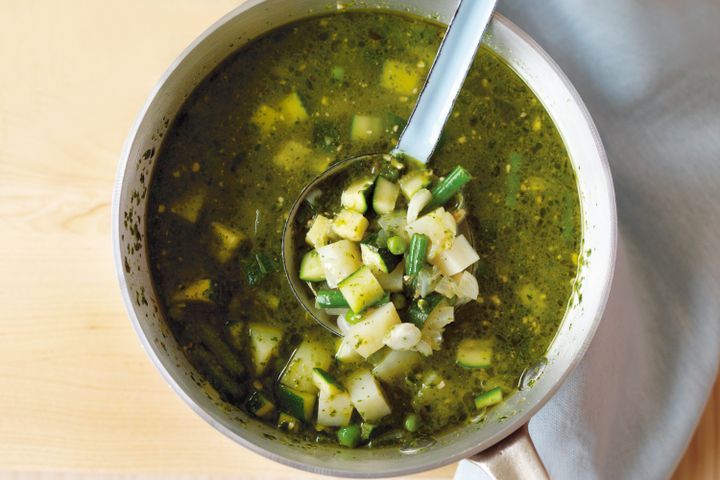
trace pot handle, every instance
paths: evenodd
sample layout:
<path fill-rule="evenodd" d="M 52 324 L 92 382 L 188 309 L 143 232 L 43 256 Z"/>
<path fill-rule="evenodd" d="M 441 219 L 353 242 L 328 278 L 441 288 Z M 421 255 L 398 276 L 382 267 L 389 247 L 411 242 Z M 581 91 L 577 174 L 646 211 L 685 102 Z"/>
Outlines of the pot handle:
<path fill-rule="evenodd" d="M 549 480 L 549 476 L 535 448 L 526 424 L 509 436 L 496 444 L 474 456 L 460 462 L 455 474 L 454 480 L 478 480 L 482 479 L 503 480 Z"/>

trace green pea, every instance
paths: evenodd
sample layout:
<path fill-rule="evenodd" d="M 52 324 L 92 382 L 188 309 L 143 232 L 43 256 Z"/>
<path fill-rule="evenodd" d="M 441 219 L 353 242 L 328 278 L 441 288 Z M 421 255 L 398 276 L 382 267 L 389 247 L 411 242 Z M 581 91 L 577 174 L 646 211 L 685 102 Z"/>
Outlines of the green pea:
<path fill-rule="evenodd" d="M 359 425 L 355 424 L 352 424 L 345 427 L 340 428 L 337 432 L 338 443 L 343 446 L 350 448 L 355 448 L 359 444 L 361 436 L 361 429 Z"/>
<path fill-rule="evenodd" d="M 404 426 L 407 431 L 413 433 L 417 431 L 420 425 L 420 419 L 418 415 L 413 413 L 407 415 L 405 419 Z"/>
<path fill-rule="evenodd" d="M 398 236 L 391 236 L 387 241 L 387 246 L 391 253 L 395 255 L 401 255 L 406 251 L 407 245 L 406 241 L 402 237 Z"/>

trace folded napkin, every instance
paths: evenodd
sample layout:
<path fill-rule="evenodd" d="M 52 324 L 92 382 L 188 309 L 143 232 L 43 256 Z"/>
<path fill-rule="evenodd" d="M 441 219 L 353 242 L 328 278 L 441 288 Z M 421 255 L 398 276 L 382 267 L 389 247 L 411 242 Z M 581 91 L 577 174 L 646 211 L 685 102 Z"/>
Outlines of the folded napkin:
<path fill-rule="evenodd" d="M 620 235 L 616 275 L 606 313 L 587 355 L 562 388 L 530 423 L 530 432 L 553 479 L 659 479 L 671 476 L 694 430 L 717 373 L 720 342 L 720 2 L 709 0 L 602 0 L 555 0 L 540 2 L 502 0 L 498 10 L 531 35 L 551 55 L 579 91 L 597 125 L 609 158 L 616 188 Z"/>

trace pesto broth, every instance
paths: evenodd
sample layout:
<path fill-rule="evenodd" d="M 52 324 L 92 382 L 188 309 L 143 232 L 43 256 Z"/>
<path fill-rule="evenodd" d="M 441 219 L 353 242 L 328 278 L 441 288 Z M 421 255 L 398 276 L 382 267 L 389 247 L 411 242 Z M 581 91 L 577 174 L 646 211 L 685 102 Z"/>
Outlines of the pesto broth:
<path fill-rule="evenodd" d="M 347 12 L 304 20 L 276 29 L 237 51 L 201 83 L 183 106 L 167 134 L 153 175 L 148 216 L 148 231 L 153 278 L 170 326 L 190 359 L 226 401 L 247 409 L 271 423 L 320 441 L 335 441 L 335 428 L 316 427 L 313 420 L 300 423 L 278 407 L 275 384 L 290 356 L 302 341 L 310 339 L 334 354 L 338 339 L 313 322 L 295 299 L 281 269 L 281 235 L 287 213 L 303 186 L 334 161 L 361 154 L 388 151 L 395 145 L 442 38 L 443 29 L 426 21 L 387 13 Z M 473 398 L 497 386 L 506 396 L 516 389 L 522 372 L 542 359 L 566 311 L 576 276 L 581 237 L 579 200 L 574 172 L 558 132 L 540 102 L 515 73 L 487 48 L 480 49 L 430 164 L 433 171 L 446 175 L 456 164 L 465 167 L 474 177 L 463 190 L 479 260 L 475 273 L 481 290 L 478 299 L 457 310 L 454 322 L 445 328 L 442 348 L 424 359 L 397 381 L 381 384 L 393 412 L 378 421 L 369 446 L 395 442 L 412 435 L 431 434 L 476 418 L 486 410 L 476 408 Z M 456 365 L 456 348 L 466 338 L 493 338 L 493 359 L 490 368 L 467 369 Z M 260 369 L 250 347 L 249 328 L 268 333 L 277 345 Z M 341 381 L 357 366 L 334 361 L 324 368 Z M 411 413 L 417 414 L 412 434 L 404 426 Z M 377 362 L 378 353 L 359 365 Z M 362 421 L 355 411 L 353 424 Z"/>

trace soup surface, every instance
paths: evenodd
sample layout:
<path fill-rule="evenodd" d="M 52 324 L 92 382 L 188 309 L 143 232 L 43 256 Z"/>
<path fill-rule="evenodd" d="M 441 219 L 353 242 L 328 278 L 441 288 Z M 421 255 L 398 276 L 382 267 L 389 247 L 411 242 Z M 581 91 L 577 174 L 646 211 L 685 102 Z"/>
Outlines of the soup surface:
<path fill-rule="evenodd" d="M 579 201 L 574 171 L 556 127 L 532 91 L 491 50 L 481 47 L 429 166 L 441 177 L 460 164 L 473 178 L 462 189 L 463 206 L 479 259 L 472 270 L 480 295 L 456 310 L 454 321 L 445 327 L 440 348 L 410 363 L 394 362 L 391 376 L 376 373 L 389 351 L 386 346 L 366 358 L 337 359 L 338 338 L 315 323 L 294 297 L 281 268 L 281 236 L 287 213 L 303 186 L 335 161 L 365 153 L 389 152 L 396 142 L 434 57 L 445 30 L 424 20 L 378 12 L 346 12 L 305 20 L 276 29 L 238 50 L 203 81 L 186 102 L 166 135 L 152 179 L 148 218 L 148 234 L 154 282 L 169 324 L 190 360 L 227 402 L 237 405 L 265 421 L 314 440 L 372 447 L 397 443 L 419 435 L 430 435 L 468 421 L 480 421 L 492 404 L 516 391 L 522 372 L 541 361 L 563 317 L 574 286 L 581 240 Z M 391 410 L 369 422 L 362 407 L 352 404 L 347 422 L 318 422 L 318 395 L 343 392 L 357 372 L 372 372 L 367 380 Z M 457 360 L 458 346 L 466 339 L 478 339 L 490 346 L 491 359 L 481 365 L 462 366 Z M 311 369 L 319 366 L 328 377 L 326 384 Z M 295 379 L 291 389 L 281 385 L 288 375 Z"/>

